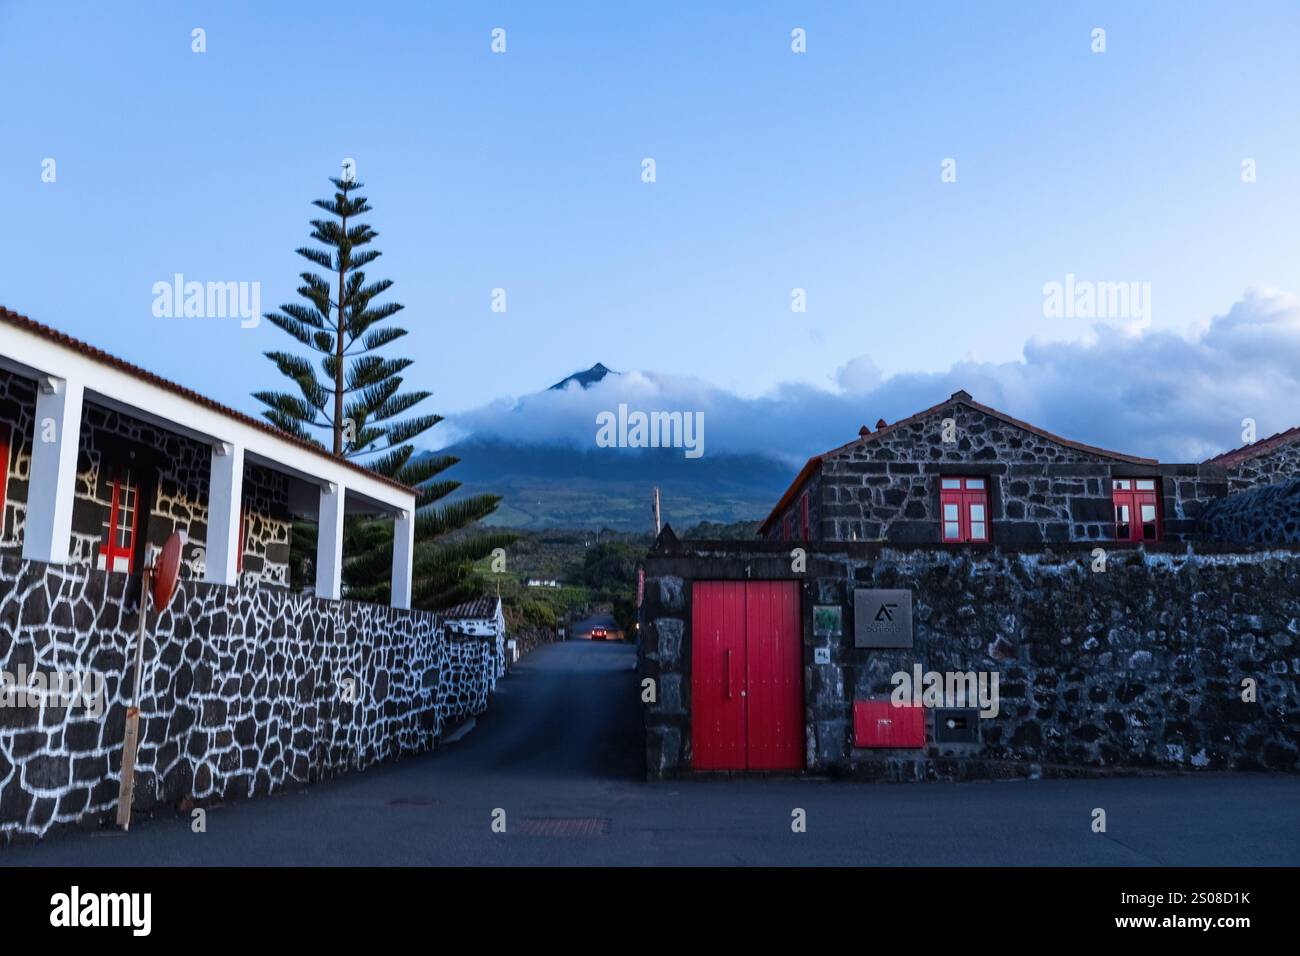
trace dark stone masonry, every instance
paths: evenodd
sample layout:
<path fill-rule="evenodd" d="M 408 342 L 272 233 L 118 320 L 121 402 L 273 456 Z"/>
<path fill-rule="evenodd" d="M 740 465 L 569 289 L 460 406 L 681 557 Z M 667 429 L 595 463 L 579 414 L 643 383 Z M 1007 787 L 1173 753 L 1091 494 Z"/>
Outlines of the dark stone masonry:
<path fill-rule="evenodd" d="M 1248 542 L 1258 544 L 1300 544 L 1300 477 L 1276 484 L 1260 485 L 1209 503 L 1202 513 L 1200 521 L 1206 537 L 1216 540 Z"/>
<path fill-rule="evenodd" d="M 1279 483 L 1289 478 L 1300 476 L 1300 426 L 1224 454 L 1209 461 L 1215 465 L 1229 469 L 1231 491 L 1238 491 L 1262 485 Z"/>
<path fill-rule="evenodd" d="M 223 801 L 264 795 L 436 747 L 445 728 L 483 711 L 503 669 L 496 637 L 446 634 L 437 615 L 359 603 L 325 601 L 276 589 L 244 589 L 183 580 L 168 609 L 148 622 L 135 805 L 140 814 L 171 812 L 185 801 Z M 106 707 L 100 717 L 77 705 L 0 706 L 0 843 L 39 836 L 60 825 L 97 826 L 111 819 L 116 805 L 132 668 L 128 656 L 137 631 L 139 577 L 0 557 L 0 669 L 13 679 L 19 670 L 103 675 Z"/>
<path fill-rule="evenodd" d="M 1114 479 L 1148 478 L 1157 483 L 1162 541 L 1199 541 L 1199 514 L 1207 503 L 1250 481 L 1240 464 L 1234 471 L 1218 460 L 1199 464 L 1166 463 L 1097 448 L 1055 436 L 974 401 L 966 392 L 958 392 L 939 405 L 893 424 L 878 421 L 876 431 L 864 427 L 857 440 L 811 459 L 764 523 L 762 533 L 768 540 L 879 541 L 902 545 L 940 543 L 940 479 L 945 476 L 981 478 L 987 482 L 991 541 L 1013 549 L 1071 542 L 1110 541 L 1115 537 Z M 1300 469 L 1299 443 L 1270 457 L 1272 470 Z M 807 534 L 803 533 L 805 507 L 809 518 Z"/>
<path fill-rule="evenodd" d="M 647 560 L 639 658 L 641 676 L 656 681 L 658 700 L 645 706 L 647 772 L 652 778 L 687 773 L 692 769 L 692 594 L 695 580 L 797 580 L 801 597 L 801 672 L 807 771 L 899 780 L 1153 770 L 1300 770 L 1300 553 L 1292 549 L 1193 549 L 1185 544 L 1111 550 L 1097 558 L 1089 544 L 1014 553 L 991 548 L 955 550 L 856 543 L 679 542 L 667 531 Z M 924 671 L 998 673 L 1001 712 L 978 720 L 974 742 L 937 744 L 933 717 L 928 713 L 924 748 L 862 750 L 854 746 L 853 702 L 890 699 L 895 672 L 911 672 L 918 663 Z M 857 587 L 911 589 L 914 644 L 906 650 L 855 647 L 854 591 Z M 843 626 L 839 636 L 815 635 L 812 616 L 817 605 L 839 608 Z M 793 571 L 792 546 L 806 551 L 806 571 Z"/>

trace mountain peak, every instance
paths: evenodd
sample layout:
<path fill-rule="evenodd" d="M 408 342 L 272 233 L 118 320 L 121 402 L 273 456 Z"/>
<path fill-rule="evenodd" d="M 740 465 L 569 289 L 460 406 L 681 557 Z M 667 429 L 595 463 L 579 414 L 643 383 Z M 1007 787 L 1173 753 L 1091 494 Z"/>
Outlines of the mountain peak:
<path fill-rule="evenodd" d="M 608 368 L 598 361 L 589 369 L 576 372 L 551 386 L 549 390 L 564 390 L 570 382 L 576 382 L 584 389 L 602 380 L 608 375 L 615 375 L 620 374 Z"/>

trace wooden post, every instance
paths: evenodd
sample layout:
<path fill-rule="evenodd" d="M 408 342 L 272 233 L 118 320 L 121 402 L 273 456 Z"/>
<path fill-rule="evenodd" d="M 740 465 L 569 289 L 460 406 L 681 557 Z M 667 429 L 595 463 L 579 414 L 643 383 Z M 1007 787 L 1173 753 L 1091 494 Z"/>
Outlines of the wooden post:
<path fill-rule="evenodd" d="M 141 690 L 143 662 L 143 649 L 146 633 L 146 610 L 152 575 L 152 568 L 145 568 L 143 573 L 140 602 L 140 619 L 135 652 L 133 689 L 127 713 L 119 789 L 119 802 L 117 812 L 117 824 L 125 830 L 129 830 L 134 786 L 134 766 L 137 753 L 139 729 L 139 701 Z"/>

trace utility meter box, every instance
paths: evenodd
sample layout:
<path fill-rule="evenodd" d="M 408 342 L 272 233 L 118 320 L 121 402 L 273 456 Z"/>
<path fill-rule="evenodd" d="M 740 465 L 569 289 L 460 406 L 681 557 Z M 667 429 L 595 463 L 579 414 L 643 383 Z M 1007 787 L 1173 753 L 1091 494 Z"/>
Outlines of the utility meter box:
<path fill-rule="evenodd" d="M 923 707 L 909 704 L 896 707 L 890 700 L 854 701 L 854 746 L 860 748 L 920 748 L 926 745 L 926 713 Z"/>

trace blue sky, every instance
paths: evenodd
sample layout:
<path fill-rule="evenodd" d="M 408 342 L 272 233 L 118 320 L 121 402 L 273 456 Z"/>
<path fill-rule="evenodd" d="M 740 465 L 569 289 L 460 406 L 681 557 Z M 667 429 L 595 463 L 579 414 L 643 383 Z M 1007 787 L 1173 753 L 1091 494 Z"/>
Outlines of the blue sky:
<path fill-rule="evenodd" d="M 279 382 L 260 352 L 290 344 L 273 326 L 242 330 L 235 320 L 154 318 L 151 287 L 178 272 L 193 280 L 261 282 L 264 311 L 293 300 L 309 218 L 344 156 L 356 158 L 384 253 L 369 274 L 395 279 L 413 385 L 434 390 L 433 409 L 454 414 L 537 389 L 594 362 L 704 381 L 732 396 L 844 395 L 846 367 L 870 366 L 886 384 L 972 378 L 1019 362 L 1029 342 L 1076 342 L 1094 334 L 1086 320 L 1043 316 L 1043 283 L 1066 278 L 1151 283 L 1151 335 L 1186 335 L 1245 302 L 1252 288 L 1300 292 L 1300 124 L 1296 123 L 1298 4 L 1280 3 L 339 3 L 0 3 L 0 169 L 11 188 L 0 274 L 0 302 L 247 411 L 259 409 L 248 393 Z M 1144 377 L 1142 350 L 1127 343 L 1125 369 L 1094 361 L 1089 381 L 1076 381 L 1076 414 L 1034 400 L 1034 377 L 981 399 L 1109 439 L 1087 410 L 1097 393 L 1126 391 Z M 1289 364 L 1243 392 L 1225 385 L 1222 414 L 1183 443 L 1235 444 L 1236 419 L 1255 410 L 1265 428 L 1300 422 L 1293 394 L 1270 394 L 1300 372 Z M 862 420 L 901 415 L 947 395 L 896 387 L 862 403 Z M 807 289 L 808 313 L 790 312 L 792 288 Z M 790 52 L 793 27 L 806 28 L 808 53 Z M 508 312 L 490 312 L 492 288 L 507 289 Z M 492 28 L 506 29 L 506 54 L 489 51 Z M 191 53 L 192 28 L 206 29 L 207 53 Z M 642 158 L 655 158 L 658 182 L 641 182 Z M 1106 28 L 1106 53 L 1091 52 L 1092 28 Z M 941 161 L 956 159 L 957 182 L 940 182 Z M 1257 161 L 1258 182 L 1241 182 L 1242 159 Z M 57 160 L 57 182 L 41 182 L 43 159 Z"/>

